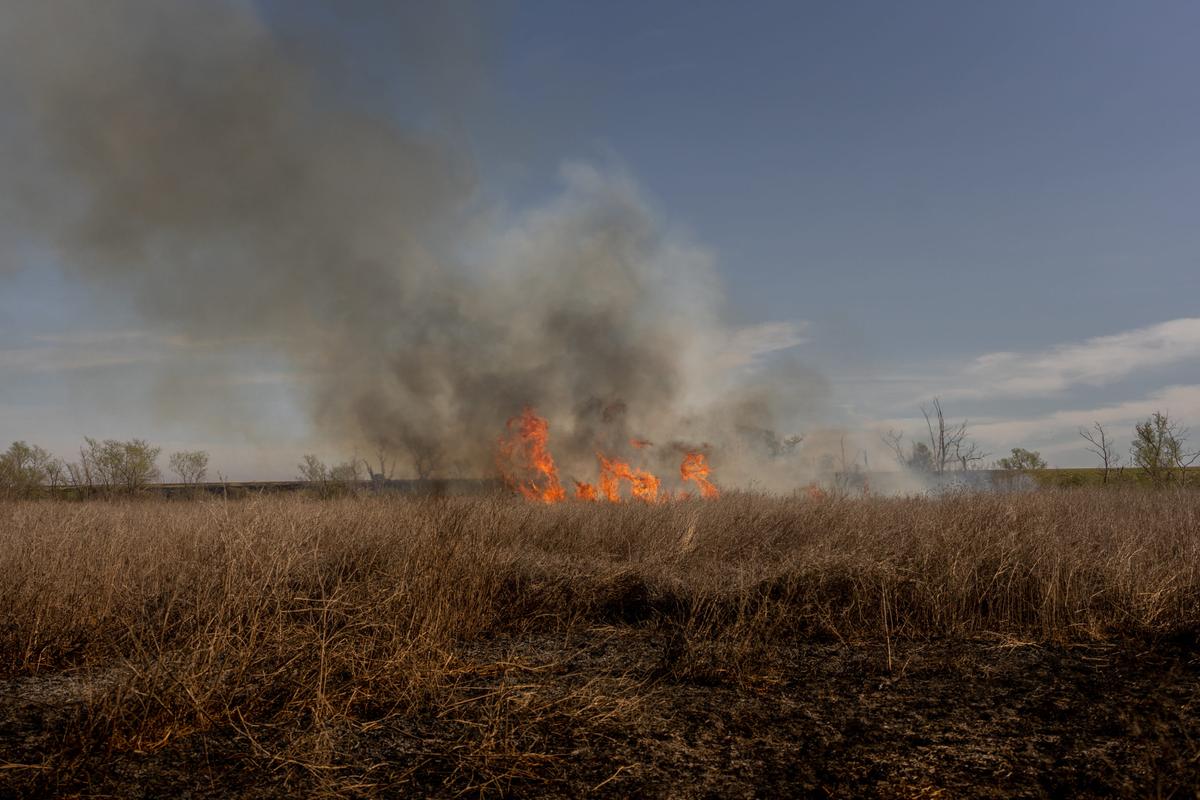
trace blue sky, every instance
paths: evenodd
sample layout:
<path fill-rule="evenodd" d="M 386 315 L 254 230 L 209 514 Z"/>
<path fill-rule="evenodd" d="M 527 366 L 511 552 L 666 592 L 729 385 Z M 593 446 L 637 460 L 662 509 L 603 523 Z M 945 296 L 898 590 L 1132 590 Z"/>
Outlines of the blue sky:
<path fill-rule="evenodd" d="M 613 151 L 676 218 L 717 251 L 740 313 L 748 318 L 797 316 L 824 324 L 849 323 L 883 359 L 972 354 L 983 350 L 1034 347 L 1190 314 L 1199 280 L 1195 215 L 1200 199 L 1200 100 L 1195 81 L 1200 12 L 1193 4 L 1019 3 L 947 4 L 547 4 L 525 7 L 510 27 L 514 42 L 502 73 L 520 118 L 546 124 L 559 135 L 543 153 Z"/>
<path fill-rule="evenodd" d="M 668 225 L 713 253 L 736 324 L 791 323 L 802 339 L 791 353 L 827 376 L 835 399 L 822 424 L 862 430 L 912 426 L 921 402 L 939 394 L 952 417 L 969 417 L 986 448 L 1000 455 L 1014 445 L 1040 448 L 1059 466 L 1090 463 L 1074 430 L 1100 418 L 1124 436 L 1133 420 L 1159 407 L 1200 428 L 1200 140 L 1200 6 L 1185 2 L 822 3 L 516 2 L 489 7 L 452 35 L 479 39 L 475 64 L 441 63 L 439 88 L 457 100 L 437 109 L 474 155 L 482 195 L 517 210 L 551 195 L 564 160 L 613 165 L 630 174 Z M 100 297 L 59 274 L 49 257 L 27 254 L 19 270 L 0 272 L 0 439 L 26 438 L 60 448 L 84 435 L 145 436 L 179 446 L 207 446 L 239 475 L 288 472 L 292 457 L 314 441 L 281 378 L 254 379 L 244 402 L 277 404 L 272 430 L 223 432 L 147 408 L 159 378 L 149 366 L 171 342 L 151 335 L 120 297 Z M 312 5 L 262 3 L 264 23 L 281 35 L 322 29 L 340 58 L 337 79 L 388 113 L 413 113 L 406 55 L 384 32 Z M 257 355 L 252 372 L 272 376 L 278 366 Z"/>

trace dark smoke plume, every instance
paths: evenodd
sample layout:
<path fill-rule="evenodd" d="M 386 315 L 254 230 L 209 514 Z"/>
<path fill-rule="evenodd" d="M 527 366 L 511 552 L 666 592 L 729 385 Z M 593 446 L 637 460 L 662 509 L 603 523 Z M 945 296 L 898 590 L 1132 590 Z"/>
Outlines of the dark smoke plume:
<path fill-rule="evenodd" d="M 383 446 L 435 460 L 438 471 L 486 472 L 503 421 L 529 403 L 551 419 L 565 469 L 589 470 L 595 446 L 639 435 L 657 441 L 716 440 L 734 428 L 730 414 L 750 415 L 739 425 L 773 426 L 772 402 L 753 390 L 732 390 L 726 376 L 754 357 L 720 321 L 720 294 L 707 253 L 664 230 L 624 175 L 577 164 L 563 167 L 563 193 L 544 207 L 511 219 L 483 205 L 459 126 L 484 84 L 481 28 L 469 9 L 449 4 L 330 4 L 329 9 L 370 10 L 376 37 L 394 37 L 403 89 L 386 103 L 348 84 L 336 46 L 303 26 L 280 32 L 248 3 L 180 0 L 57 1 L 6 5 L 0 28 L 1 99 L 10 113 L 0 125 L 0 165 L 8 178 L 0 203 L 0 234 L 9 245 L 0 264 L 21 264 L 21 247 L 49 248 L 64 268 L 106 290 L 129 294 L 156 329 L 284 354 L 299 375 L 317 429 L 349 446 Z M 819 402 L 821 381 L 803 376 L 809 398 Z"/>

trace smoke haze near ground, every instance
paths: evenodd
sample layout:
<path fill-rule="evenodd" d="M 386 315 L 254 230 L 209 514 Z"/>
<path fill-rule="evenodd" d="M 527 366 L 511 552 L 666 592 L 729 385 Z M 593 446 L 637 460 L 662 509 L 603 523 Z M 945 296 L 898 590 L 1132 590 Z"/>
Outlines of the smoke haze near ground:
<path fill-rule="evenodd" d="M 591 477 L 597 447 L 619 452 L 634 434 L 656 442 L 656 459 L 674 462 L 681 447 L 710 446 L 720 479 L 769 481 L 758 462 L 776 455 L 760 433 L 819 414 L 828 392 L 822 377 L 786 360 L 755 371 L 755 360 L 792 342 L 745 343 L 722 320 L 722 294 L 709 252 L 666 227 L 622 170 L 568 162 L 561 171 L 561 194 L 534 209 L 512 215 L 482 202 L 472 156 L 456 126 L 480 93 L 486 41 L 469 7 L 441 5 L 397 10 L 390 4 L 363 5 L 376 27 L 394 32 L 403 60 L 405 92 L 392 108 L 345 90 L 336 46 L 294 30 L 284 37 L 252 6 L 243 3 L 128 0 L 100 4 L 80 1 L 5 6 L 0 34 L 3 103 L 15 112 L 0 124 L 0 168 L 10 178 L 0 200 L 1 270 L 20 266 L 29 251 L 49 252 L 62 268 L 100 290 L 127 294 L 156 331 L 283 355 L 298 376 L 315 429 L 346 447 L 432 454 L 439 473 L 486 474 L 505 419 L 530 404 L 552 421 L 552 448 L 567 473 Z M 159 414 L 177 406 L 189 363 L 163 367 Z"/>

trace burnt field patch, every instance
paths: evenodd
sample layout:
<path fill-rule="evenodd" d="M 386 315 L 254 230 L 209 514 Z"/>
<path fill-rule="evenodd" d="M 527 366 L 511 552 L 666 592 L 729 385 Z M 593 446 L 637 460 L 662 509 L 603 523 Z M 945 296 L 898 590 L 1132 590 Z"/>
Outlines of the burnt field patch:
<path fill-rule="evenodd" d="M 781 499 L 747 495 L 660 505 L 567 503 L 552 508 L 495 498 L 348 498 L 322 502 L 293 495 L 223 502 L 27 502 L 0 504 L 0 597 L 7 611 L 0 632 L 0 794 L 60 796 L 514 795 L 687 796 L 839 795 L 844 796 L 1188 796 L 1200 783 L 1200 675 L 1197 501 L 1186 493 L 1080 492 L 1009 495 L 962 494 L 938 499 Z"/>
<path fill-rule="evenodd" d="M 0 696 L 0 733 L 9 757 L 4 781 L 13 794 L 75 794 L 132 797 L 288 796 L 300 790 L 362 796 L 414 793 L 423 795 L 654 796 L 704 795 L 744 797 L 825 793 L 882 796 L 1188 796 L 1200 783 L 1200 653 L 1163 643 L 1127 641 L 1064 646 L 987 639 L 893 643 L 782 642 L 748 672 L 732 677 L 719 667 L 672 653 L 669 638 L 631 628 L 597 628 L 566 637 L 531 637 L 480 644 L 447 661 L 439 698 L 398 714 L 384 705 L 318 727 L 221 724 L 129 748 L 90 739 L 88 696 L 111 676 L 84 673 L 10 680 Z"/>

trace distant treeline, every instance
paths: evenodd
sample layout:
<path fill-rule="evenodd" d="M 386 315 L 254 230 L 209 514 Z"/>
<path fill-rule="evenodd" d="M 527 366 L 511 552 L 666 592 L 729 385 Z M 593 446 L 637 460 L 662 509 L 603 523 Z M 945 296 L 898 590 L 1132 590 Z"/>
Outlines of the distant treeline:
<path fill-rule="evenodd" d="M 429 479 L 394 479 L 356 480 L 323 485 L 303 480 L 283 481 L 209 481 L 196 484 L 174 483 L 153 483 L 142 488 L 141 494 L 171 498 L 189 498 L 207 496 L 218 496 L 232 499 L 268 494 L 306 493 L 321 496 L 334 496 L 365 493 L 379 494 L 388 493 L 429 496 L 472 496 L 499 492 L 505 489 L 504 483 L 498 479 L 433 478 Z M 72 487 L 66 486 L 57 490 L 62 497 L 73 497 L 76 493 Z"/>
<path fill-rule="evenodd" d="M 936 398 L 931 409 L 923 408 L 929 440 L 905 441 L 901 433 L 889 432 L 883 439 L 896 458 L 900 471 L 872 471 L 866 468 L 866 458 L 847 460 L 844 444 L 840 465 L 831 455 L 821 483 L 834 492 L 890 494 L 946 489 L 1005 490 L 1104 485 L 1160 487 L 1200 485 L 1200 452 L 1188 447 L 1189 430 L 1159 411 L 1136 425 L 1127 455 L 1118 450 L 1117 440 L 1099 423 L 1078 432 L 1101 465 L 1095 468 L 1049 469 L 1039 452 L 1017 447 L 985 469 L 987 455 L 968 437 L 968 422 L 949 423 Z M 176 482 L 164 482 L 158 463 L 163 450 L 142 439 L 117 440 L 85 438 L 75 461 L 58 458 L 39 446 L 17 441 L 0 455 L 0 499 L 50 497 L 74 499 L 141 494 L 182 497 L 218 494 L 237 497 L 257 493 L 303 491 L 323 497 L 382 491 L 429 494 L 481 494 L 502 488 L 498 480 L 433 477 L 428 460 L 415 459 L 416 479 L 396 479 L 396 460 L 381 449 L 375 463 L 356 457 L 330 466 L 313 454 L 305 454 L 298 465 L 296 481 L 229 482 L 218 473 L 216 481 L 208 480 L 209 454 L 201 450 L 171 452 L 167 465 Z M 788 441 L 791 450 L 803 440 L 798 436 Z"/>
<path fill-rule="evenodd" d="M 500 490 L 502 484 L 497 480 L 450 478 L 396 479 L 388 464 L 377 470 L 358 457 L 331 467 L 315 456 L 307 453 L 297 467 L 300 477 L 291 481 L 228 481 L 218 474 L 217 480 L 208 480 L 209 453 L 200 450 L 172 452 L 168 459 L 169 471 L 177 480 L 165 483 L 158 465 L 163 450 L 141 439 L 122 440 L 85 438 L 77 460 L 69 461 L 55 457 L 42 447 L 17 440 L 0 455 L 0 498 L 16 499 L 49 498 L 71 499 L 139 495 L 162 496 L 177 498 L 213 495 L 240 497 L 255 494 L 302 491 L 324 497 L 365 492 L 390 492 L 432 495 L 476 495 Z"/>

